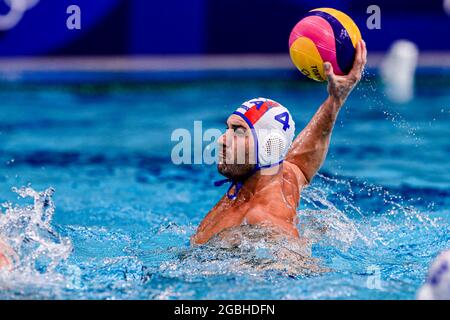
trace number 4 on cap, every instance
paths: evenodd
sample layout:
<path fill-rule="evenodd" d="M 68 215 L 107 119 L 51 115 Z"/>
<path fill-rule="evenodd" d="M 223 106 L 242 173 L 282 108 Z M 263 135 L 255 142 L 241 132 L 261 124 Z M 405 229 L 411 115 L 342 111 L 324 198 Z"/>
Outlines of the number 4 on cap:
<path fill-rule="evenodd" d="M 285 131 L 290 128 L 289 121 L 289 113 L 287 112 L 285 112 L 275 116 L 274 118 L 283 125 L 283 130 Z"/>

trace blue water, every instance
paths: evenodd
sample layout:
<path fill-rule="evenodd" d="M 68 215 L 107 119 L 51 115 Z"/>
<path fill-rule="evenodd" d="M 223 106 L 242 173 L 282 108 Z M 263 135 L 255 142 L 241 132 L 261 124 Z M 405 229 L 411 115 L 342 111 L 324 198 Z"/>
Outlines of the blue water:
<path fill-rule="evenodd" d="M 338 119 L 327 159 L 320 173 L 303 193 L 299 212 L 301 233 L 314 240 L 312 255 L 327 272 L 294 275 L 278 270 L 261 270 L 256 267 L 240 267 L 242 260 L 253 259 L 252 249 L 241 250 L 241 256 L 228 254 L 212 247 L 190 249 L 189 240 L 199 222 L 225 191 L 225 187 L 213 189 L 211 181 L 219 177 L 213 165 L 173 165 L 170 159 L 172 131 L 179 127 L 193 130 L 193 121 L 203 120 L 203 128 L 223 128 L 224 119 L 241 101 L 260 96 L 269 97 L 289 107 L 296 121 L 297 131 L 306 124 L 326 96 L 325 85 L 282 78 L 272 80 L 218 79 L 195 81 L 128 82 L 114 81 L 91 84 L 1 82 L 0 91 L 0 202 L 4 203 L 0 217 L 0 235 L 19 253 L 20 261 L 13 272 L 0 272 L 0 298 L 125 299 L 412 299 L 425 278 L 429 263 L 441 250 L 450 247 L 450 138 L 450 78 L 447 74 L 433 79 L 420 75 L 416 82 L 416 97 L 409 103 L 402 105 L 387 101 L 377 78 L 369 74 L 348 100 Z"/>

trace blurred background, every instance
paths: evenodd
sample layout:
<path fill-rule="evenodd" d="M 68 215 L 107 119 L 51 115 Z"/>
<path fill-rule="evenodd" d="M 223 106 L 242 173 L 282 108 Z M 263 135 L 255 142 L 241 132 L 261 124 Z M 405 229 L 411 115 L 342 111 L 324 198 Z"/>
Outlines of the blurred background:
<path fill-rule="evenodd" d="M 368 45 L 369 53 L 368 67 L 379 67 L 385 54 L 399 40 L 405 40 L 409 43 L 398 48 L 397 59 L 407 54 L 413 74 L 416 64 L 427 67 L 450 66 L 450 43 L 445 35 L 450 28 L 450 0 L 412 1 L 372 1 L 278 0 L 232 0 L 228 1 L 196 0 L 151 1 L 143 0 L 0 0 L 0 77 L 5 80 L 42 81 L 38 73 L 45 72 L 45 82 L 66 80 L 73 81 L 79 78 L 69 71 L 108 72 L 117 71 L 122 80 L 135 81 L 168 79 L 161 72 L 170 71 L 170 81 L 177 79 L 198 79 L 206 75 L 202 71 L 220 71 L 222 76 L 232 70 L 235 77 L 239 71 L 259 70 L 261 77 L 272 77 L 264 72 L 270 70 L 284 71 L 284 76 L 304 79 L 293 67 L 288 54 L 288 37 L 294 25 L 311 9 L 321 7 L 331 7 L 341 10 L 354 19 Z M 379 16 L 380 28 L 368 28 L 368 21 L 374 12 L 370 7 L 374 5 L 380 9 Z M 67 24 L 73 24 L 74 4 L 79 10 L 79 27 L 70 29 Z M 105 76 L 89 74 L 92 81 L 105 81 Z M 391 68 L 398 63 L 395 59 L 386 68 Z M 135 72 L 151 72 L 144 74 Z"/>
<path fill-rule="evenodd" d="M 450 50 L 450 43 L 446 34 L 450 29 L 450 19 L 444 8 L 446 1 L 438 0 L 422 1 L 418 0 L 400 1 L 377 0 L 371 1 L 277 0 L 235 0 L 223 1 L 201 0 L 175 0 L 169 1 L 139 0 L 1 0 L 0 5 L 0 56 L 13 56 L 118 55 L 213 54 L 232 53 L 286 53 L 289 32 L 306 11 L 316 8 L 326 6 L 342 10 L 352 17 L 358 25 L 371 51 L 386 51 L 395 39 L 403 38 L 413 41 L 421 51 Z M 67 30 L 66 25 L 67 16 L 66 10 L 69 5 L 78 5 L 81 10 L 81 30 Z M 370 14 L 366 12 L 368 6 L 374 4 L 381 8 L 381 30 L 369 30 L 364 27 Z"/>

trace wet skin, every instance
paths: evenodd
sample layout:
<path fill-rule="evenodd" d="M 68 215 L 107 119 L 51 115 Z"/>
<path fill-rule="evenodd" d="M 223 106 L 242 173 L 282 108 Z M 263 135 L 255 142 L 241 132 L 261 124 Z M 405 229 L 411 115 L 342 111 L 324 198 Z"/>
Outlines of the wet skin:
<path fill-rule="evenodd" d="M 297 227 L 297 214 L 296 210 L 300 201 L 300 195 L 303 188 L 308 185 L 313 177 L 320 168 L 326 157 L 332 132 L 337 116 L 347 97 L 360 80 L 366 61 L 367 52 L 365 43 L 362 41 L 357 44 L 354 65 L 349 74 L 345 76 L 338 76 L 334 74 L 331 64 L 325 62 L 324 70 L 328 83 L 328 97 L 318 110 L 309 123 L 295 139 L 283 163 L 275 168 L 260 170 L 247 179 L 235 200 L 230 200 L 225 194 L 206 216 L 199 226 L 197 231 L 190 241 L 194 244 L 204 244 L 215 235 L 227 229 L 245 224 L 275 226 L 287 236 L 296 238 L 300 237 Z M 228 164 L 226 160 L 228 155 L 244 145 L 250 164 L 251 155 L 249 150 L 253 150 L 253 140 L 251 134 L 247 134 L 250 129 L 246 122 L 237 115 L 231 115 L 227 120 L 227 131 L 218 141 L 222 151 L 219 155 L 218 171 L 226 176 L 235 178 L 243 176 L 251 170 L 251 165 L 244 165 Z"/>
<path fill-rule="evenodd" d="M 11 269 L 12 265 L 12 263 L 10 259 L 8 257 L 7 253 L 12 251 L 8 245 L 0 238 L 0 270 L 3 269 Z"/>
<path fill-rule="evenodd" d="M 0 269 L 5 268 L 3 267 L 8 267 L 10 263 L 9 262 L 9 261 L 4 254 L 0 252 Z"/>

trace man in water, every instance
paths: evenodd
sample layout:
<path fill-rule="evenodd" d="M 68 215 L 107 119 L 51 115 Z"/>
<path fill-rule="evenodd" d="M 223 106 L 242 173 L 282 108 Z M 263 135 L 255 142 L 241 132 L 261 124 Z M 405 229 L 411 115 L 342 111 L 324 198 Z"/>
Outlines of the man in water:
<path fill-rule="evenodd" d="M 332 65 L 328 62 L 324 63 L 324 73 L 328 82 L 328 97 L 318 110 L 308 125 L 293 141 L 295 125 L 287 109 L 275 101 L 262 98 L 250 100 L 238 108 L 227 120 L 227 132 L 219 138 L 219 156 L 218 171 L 228 179 L 220 182 L 232 182 L 228 191 L 206 216 L 191 240 L 193 244 L 204 244 L 214 236 L 247 224 L 279 229 L 283 235 L 296 238 L 300 237 L 297 227 L 297 210 L 302 189 L 308 185 L 325 160 L 333 128 L 339 111 L 350 93 L 360 80 L 366 61 L 367 52 L 365 42 L 361 41 L 357 44 L 354 64 L 348 75 L 338 76 L 334 74 Z M 245 150 L 244 155 L 239 155 L 239 150 Z"/>

